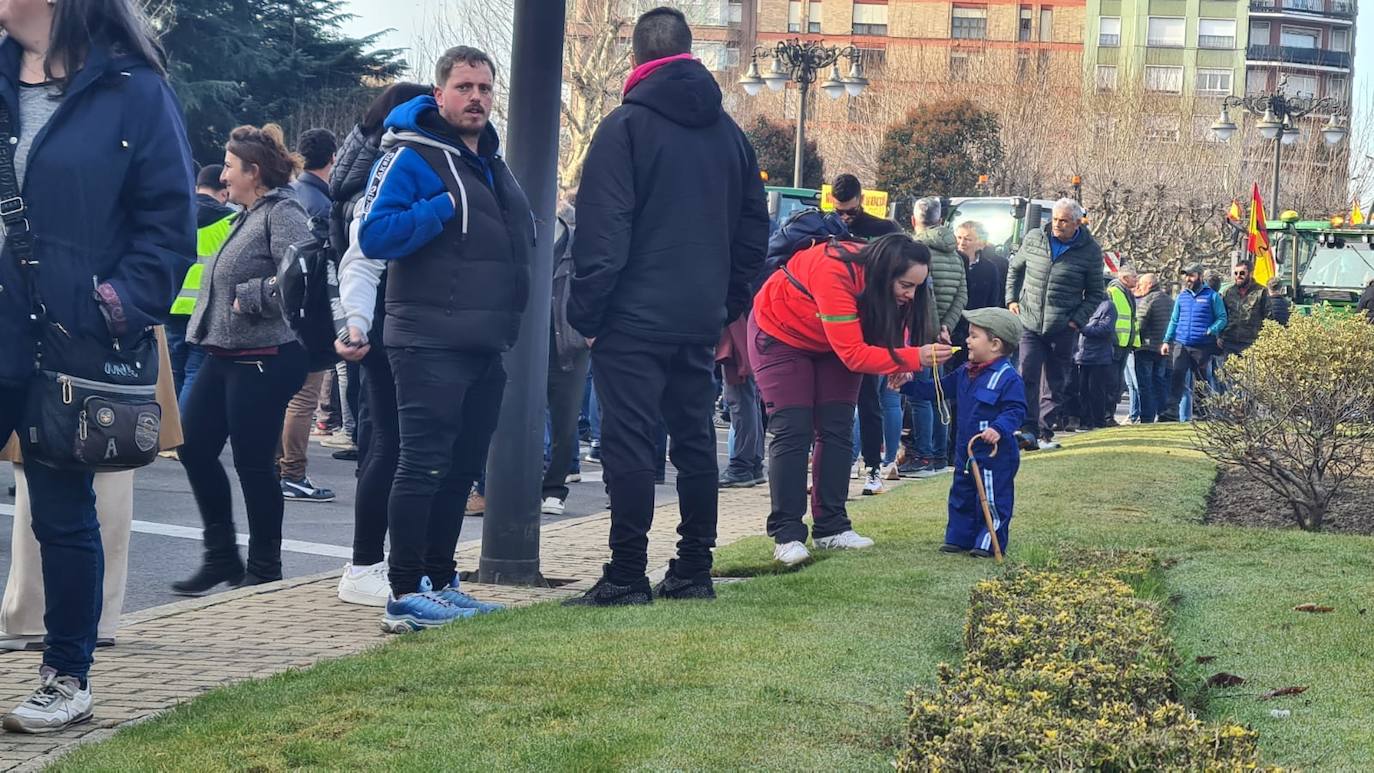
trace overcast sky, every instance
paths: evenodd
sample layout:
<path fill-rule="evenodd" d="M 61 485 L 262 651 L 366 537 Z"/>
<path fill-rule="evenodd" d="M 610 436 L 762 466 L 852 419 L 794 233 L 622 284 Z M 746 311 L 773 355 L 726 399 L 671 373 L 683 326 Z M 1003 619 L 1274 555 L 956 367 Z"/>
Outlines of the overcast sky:
<path fill-rule="evenodd" d="M 351 12 L 357 16 L 346 30 L 350 35 L 364 35 L 390 28 L 395 29 L 381 40 L 383 46 L 410 49 L 419 37 L 422 25 L 429 17 L 434 7 L 446 0 L 347 0 Z M 1366 114 L 1374 103 L 1374 0 L 1360 0 L 1357 24 L 1356 60 L 1353 72 L 1353 85 L 1357 109 L 1355 135 L 1363 144 L 1364 148 L 1354 148 L 1353 152 L 1374 155 L 1374 115 Z M 414 61 L 411 56 L 411 66 L 419 65 L 422 70 L 427 70 L 431 63 Z"/>

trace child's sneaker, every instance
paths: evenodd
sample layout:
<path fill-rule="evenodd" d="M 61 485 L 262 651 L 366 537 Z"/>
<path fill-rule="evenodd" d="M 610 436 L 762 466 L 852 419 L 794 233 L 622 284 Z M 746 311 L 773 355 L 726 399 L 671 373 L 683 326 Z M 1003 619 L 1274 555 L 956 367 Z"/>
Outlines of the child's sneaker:
<path fill-rule="evenodd" d="M 954 554 L 968 552 L 965 548 L 949 543 L 944 543 L 938 548 L 939 552 Z"/>
<path fill-rule="evenodd" d="M 405 633 L 443 626 L 458 619 L 474 616 L 478 610 L 456 607 L 433 591 L 429 577 L 421 579 L 419 592 L 404 594 L 399 598 L 389 597 L 381 624 L 382 630 L 388 633 Z"/>
<path fill-rule="evenodd" d="M 971 557 L 980 558 L 992 558 L 993 554 L 988 551 L 980 549 L 973 549 L 967 552 Z"/>

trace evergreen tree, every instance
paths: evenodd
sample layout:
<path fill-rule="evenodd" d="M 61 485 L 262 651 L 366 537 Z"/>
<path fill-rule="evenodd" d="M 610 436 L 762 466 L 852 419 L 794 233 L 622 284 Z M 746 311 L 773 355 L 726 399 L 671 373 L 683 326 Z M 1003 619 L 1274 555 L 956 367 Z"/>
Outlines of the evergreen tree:
<path fill-rule="evenodd" d="M 1003 158 L 997 116 L 965 99 L 933 103 L 913 109 L 903 120 L 888 129 L 879 153 L 879 175 L 876 186 L 898 201 L 924 195 L 960 196 L 975 195 L 978 175 L 995 171 Z"/>
<path fill-rule="evenodd" d="M 395 78 L 406 67 L 397 50 L 373 50 L 378 34 L 356 39 L 344 36 L 340 27 L 352 17 L 336 10 L 333 0 L 177 0 L 171 11 L 157 20 L 168 55 L 171 81 L 185 108 L 189 136 L 196 159 L 204 164 L 221 161 L 226 134 L 237 124 L 281 123 L 290 142 L 303 129 L 320 126 L 346 132 L 379 86 Z"/>
<path fill-rule="evenodd" d="M 767 184 L 778 186 L 793 186 L 793 175 L 795 163 L 795 130 L 760 116 L 745 132 L 755 150 L 760 170 L 768 175 Z M 803 163 L 803 182 L 799 187 L 819 189 L 823 181 L 823 160 L 820 155 L 815 141 L 807 140 Z"/>

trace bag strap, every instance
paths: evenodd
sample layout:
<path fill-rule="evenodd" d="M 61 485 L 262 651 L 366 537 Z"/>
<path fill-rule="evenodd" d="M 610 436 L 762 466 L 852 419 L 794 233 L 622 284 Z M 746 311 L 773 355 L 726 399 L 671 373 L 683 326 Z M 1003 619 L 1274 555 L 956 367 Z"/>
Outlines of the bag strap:
<path fill-rule="evenodd" d="M 26 216 L 26 205 L 22 197 L 14 162 L 14 154 L 18 141 L 8 106 L 0 99 L 0 219 L 6 224 L 5 246 L 18 264 L 21 275 L 25 276 L 31 304 L 31 320 L 38 329 L 46 315 L 46 310 L 40 295 L 37 276 L 39 263 L 33 256 L 33 240 L 29 222 Z"/>

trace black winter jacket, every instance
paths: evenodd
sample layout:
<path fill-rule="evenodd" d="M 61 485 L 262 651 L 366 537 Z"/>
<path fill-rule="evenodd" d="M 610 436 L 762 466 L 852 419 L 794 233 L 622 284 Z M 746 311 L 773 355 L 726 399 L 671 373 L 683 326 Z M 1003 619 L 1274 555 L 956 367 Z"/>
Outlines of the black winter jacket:
<path fill-rule="evenodd" d="M 602 121 L 590 146 L 577 196 L 578 230 L 573 252 L 576 269 L 568 311 L 571 323 L 588 338 L 614 330 L 652 341 L 715 345 L 724 326 L 747 310 L 751 301 L 749 286 L 761 270 L 769 232 L 767 207 L 754 150 L 735 122 L 723 111 L 721 92 L 712 75 L 697 61 L 678 60 L 664 64 L 631 89 L 620 106 Z"/>
<path fill-rule="evenodd" d="M 1144 296 L 1137 299 L 1136 306 L 1137 326 L 1140 332 L 1142 350 L 1157 353 L 1159 352 L 1171 318 L 1174 302 L 1172 298 L 1159 287 L 1155 287 Z"/>
<path fill-rule="evenodd" d="M 380 136 L 366 137 L 359 126 L 355 126 L 344 140 L 336 156 L 336 162 L 329 179 L 329 196 L 332 202 L 330 214 L 330 242 L 339 255 L 343 254 L 349 246 L 349 228 L 357 202 L 362 196 L 374 165 L 380 154 Z"/>
<path fill-rule="evenodd" d="M 1106 295 L 1102 278 L 1103 267 L 1101 249 L 1085 225 L 1081 226 L 1074 241 L 1057 261 L 1052 259 L 1050 236 L 1051 225 L 1027 233 L 1010 266 L 1006 288 L 1006 302 L 1019 304 L 1021 321 L 1025 329 L 1040 334 L 1051 334 L 1061 331 L 1072 320 L 1081 330 Z"/>

